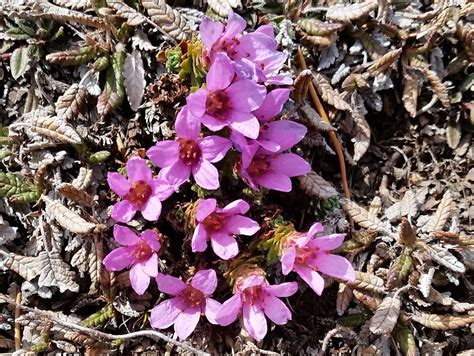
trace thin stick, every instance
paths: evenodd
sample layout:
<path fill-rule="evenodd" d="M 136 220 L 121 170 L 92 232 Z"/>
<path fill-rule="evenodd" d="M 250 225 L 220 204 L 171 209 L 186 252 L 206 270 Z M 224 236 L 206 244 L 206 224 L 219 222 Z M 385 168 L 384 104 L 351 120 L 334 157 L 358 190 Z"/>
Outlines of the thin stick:
<path fill-rule="evenodd" d="M 35 308 L 31 308 L 20 304 L 15 301 L 14 300 L 3 295 L 1 299 L 13 305 L 17 308 L 33 313 L 46 319 L 69 328 L 74 329 L 92 336 L 93 337 L 98 339 L 117 340 L 125 340 L 140 337 L 147 337 L 156 340 L 162 340 L 166 342 L 171 343 L 178 347 L 191 352 L 199 356 L 210 356 L 210 354 L 199 350 L 186 344 L 173 339 L 160 332 L 153 330 L 143 330 L 126 334 L 116 335 L 110 334 L 62 320 L 56 317 L 54 313 Z M 15 342 L 16 340 L 16 333 L 15 335 Z"/>
<path fill-rule="evenodd" d="M 16 293 L 16 299 L 15 304 L 16 302 L 14 314 L 15 320 L 14 340 L 15 342 L 15 350 L 17 351 L 22 348 L 21 347 L 21 326 L 17 321 L 21 314 L 21 309 L 19 306 L 21 303 L 21 292 Z"/>
<path fill-rule="evenodd" d="M 340 167 L 342 184 L 345 198 L 350 199 L 350 192 L 347 177 L 345 162 L 343 153 L 341 145 L 339 141 L 335 132 L 329 130 L 328 134 L 331 142 L 336 152 L 339 162 Z M 312 101 L 322 119 L 328 124 L 331 125 L 330 121 L 324 109 L 312 82 L 310 82 L 309 86 L 309 90 Z M 298 47 L 297 55 L 299 64 L 302 70 L 304 70 L 308 68 L 300 47 Z"/>

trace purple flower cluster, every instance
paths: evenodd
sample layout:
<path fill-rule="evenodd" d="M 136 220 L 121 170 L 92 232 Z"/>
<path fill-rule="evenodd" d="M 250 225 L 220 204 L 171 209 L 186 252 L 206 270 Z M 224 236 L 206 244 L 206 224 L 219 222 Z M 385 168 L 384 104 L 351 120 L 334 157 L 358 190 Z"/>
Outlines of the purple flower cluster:
<path fill-rule="evenodd" d="M 288 150 L 303 139 L 307 130 L 305 126 L 292 121 L 278 118 L 284 104 L 288 101 L 291 88 L 278 86 L 291 85 L 293 81 L 288 73 L 280 73 L 288 56 L 279 52 L 271 24 L 262 26 L 252 33 L 245 33 L 246 21 L 231 11 L 226 26 L 205 17 L 200 26 L 205 61 L 209 66 L 205 86 L 188 96 L 175 121 L 176 139 L 158 142 L 146 152 L 148 158 L 160 170 L 156 178 L 144 159 L 137 157 L 130 159 L 126 166 L 127 178 L 117 172 L 107 174 L 109 186 L 122 199 L 112 207 L 112 217 L 116 222 L 129 223 L 139 210 L 145 220 L 154 221 L 159 219 L 163 202 L 192 176 L 196 184 L 209 191 L 220 188 L 219 172 L 215 164 L 224 159 L 230 149 L 239 154 L 235 167 L 242 180 L 255 191 L 261 187 L 286 192 L 292 189 L 291 177 L 303 175 L 310 171 L 310 166 L 304 159 Z M 158 304 L 151 312 L 151 325 L 162 330 L 173 325 L 179 339 L 186 339 L 195 328 L 203 313 L 211 324 L 229 325 L 242 313 L 244 327 L 255 340 L 261 340 L 267 332 L 266 316 L 277 325 L 285 324 L 292 316 L 290 310 L 279 298 L 291 296 L 298 290 L 297 282 L 270 285 L 264 276 L 264 272 L 247 271 L 236 280 L 231 298 L 222 304 L 211 298 L 217 286 L 216 272 L 211 269 L 198 271 L 188 282 L 158 272 L 158 256 L 161 246 L 159 235 L 153 230 L 145 230 L 139 236 L 127 227 L 117 225 L 113 228 L 115 241 L 121 246 L 109 253 L 103 262 L 109 272 L 130 268 L 130 284 L 137 294 L 143 294 L 149 286 L 150 278 L 155 278 L 160 291 L 174 297 Z M 251 206 L 241 198 L 221 207 L 215 198 L 196 201 L 194 212 L 195 229 L 191 241 L 192 252 L 204 252 L 209 242 L 215 254 L 223 260 L 233 259 L 240 253 L 236 235 L 253 236 L 260 228 L 259 224 L 245 215 Z M 296 272 L 320 295 L 324 286 L 324 281 L 317 271 L 343 279 L 353 279 L 354 272 L 349 262 L 343 258 L 327 253 L 342 243 L 343 235 L 315 237 L 320 225 L 315 225 L 307 234 L 296 233 L 294 239 L 289 239 L 281 252 L 283 273 Z"/>

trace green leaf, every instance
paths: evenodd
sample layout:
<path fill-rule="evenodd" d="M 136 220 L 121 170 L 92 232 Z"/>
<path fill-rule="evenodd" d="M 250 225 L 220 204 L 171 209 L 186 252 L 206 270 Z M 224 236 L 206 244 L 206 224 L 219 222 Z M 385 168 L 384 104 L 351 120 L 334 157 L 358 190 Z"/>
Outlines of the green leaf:
<path fill-rule="evenodd" d="M 14 195 L 31 191 L 31 186 L 25 183 L 19 178 L 15 175 L 11 173 L 0 172 L 0 196 L 10 197 Z"/>
<path fill-rule="evenodd" d="M 12 77 L 16 80 L 25 73 L 28 67 L 29 60 L 28 49 L 27 47 L 21 47 L 14 50 L 10 59 L 10 65 Z"/>

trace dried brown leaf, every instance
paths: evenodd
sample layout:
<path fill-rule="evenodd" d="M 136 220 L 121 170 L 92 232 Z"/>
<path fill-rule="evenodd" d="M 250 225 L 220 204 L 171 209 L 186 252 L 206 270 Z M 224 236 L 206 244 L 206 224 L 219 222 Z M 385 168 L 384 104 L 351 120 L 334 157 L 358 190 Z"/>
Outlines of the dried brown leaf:
<path fill-rule="evenodd" d="M 312 72 L 308 69 L 301 71 L 296 78 L 294 84 L 293 93 L 293 97 L 297 106 L 301 105 L 307 94 L 312 77 Z"/>
<path fill-rule="evenodd" d="M 432 260 L 445 267 L 455 272 L 463 273 L 465 272 L 465 268 L 464 264 L 460 261 L 451 253 L 445 248 L 439 245 L 423 245 L 429 254 Z"/>
<path fill-rule="evenodd" d="M 300 112 L 307 123 L 309 124 L 317 130 L 322 132 L 335 131 L 335 128 L 324 121 L 321 117 L 313 107 L 307 103 L 305 103 L 299 108 L 299 112 Z"/>
<path fill-rule="evenodd" d="M 133 8 L 129 6 L 120 0 L 107 0 L 107 5 L 112 8 L 116 10 L 116 15 L 124 18 L 127 20 L 127 24 L 131 26 L 137 26 L 142 24 L 146 22 L 147 18 L 142 14 Z"/>
<path fill-rule="evenodd" d="M 356 73 L 352 73 L 343 81 L 341 85 L 341 89 L 344 91 L 351 92 L 360 89 L 368 88 L 368 83 L 365 78 L 363 74 Z"/>
<path fill-rule="evenodd" d="M 145 80 L 145 73 L 143 65 L 143 61 L 141 57 L 140 51 L 133 50 L 132 54 L 128 54 L 124 62 L 123 68 L 124 82 L 125 88 L 130 106 L 132 110 L 137 111 L 142 101 L 145 90 L 146 81 Z"/>
<path fill-rule="evenodd" d="M 323 48 L 329 47 L 335 42 L 337 38 L 337 34 L 335 33 L 331 33 L 327 35 L 323 36 L 312 36 L 305 33 L 300 34 L 302 35 L 301 41 L 306 44 L 308 44 L 312 46 Z"/>
<path fill-rule="evenodd" d="M 231 10 L 237 8 L 242 8 L 242 4 L 240 0 L 206 0 L 207 3 L 212 10 L 221 17 L 226 18 L 227 18 Z"/>
<path fill-rule="evenodd" d="M 435 272 L 435 268 L 431 267 L 427 273 L 422 273 L 420 276 L 418 280 L 418 288 L 423 296 L 426 298 L 429 296 L 433 277 Z"/>
<path fill-rule="evenodd" d="M 384 283 L 383 279 L 373 274 L 356 271 L 356 276 L 355 280 L 351 282 L 347 282 L 347 286 L 348 285 L 354 289 L 360 289 L 378 293 L 384 293 L 385 289 L 384 288 Z"/>
<path fill-rule="evenodd" d="M 322 74 L 316 73 L 313 77 L 313 82 L 316 88 L 318 93 L 324 101 L 333 106 L 337 109 L 346 111 L 350 111 L 350 105 L 340 97 L 339 93 L 336 92 L 332 87 L 329 81 Z"/>
<path fill-rule="evenodd" d="M 81 217 L 76 213 L 63 205 L 58 201 L 52 200 L 44 196 L 43 199 L 46 203 L 48 209 L 51 213 L 57 222 L 65 229 L 78 234 L 87 234 L 92 232 L 96 228 L 96 224 L 88 222 Z"/>
<path fill-rule="evenodd" d="M 60 143 L 65 143 L 76 144 L 80 145 L 82 143 L 82 139 L 79 135 L 67 122 L 62 119 L 58 117 L 52 116 L 44 116 L 34 115 L 31 120 L 31 130 L 41 135 Z"/>
<path fill-rule="evenodd" d="M 93 170 L 83 167 L 81 167 L 78 175 L 73 181 L 71 184 L 74 185 L 77 189 L 81 190 L 85 190 L 91 185 L 93 177 Z"/>
<path fill-rule="evenodd" d="M 404 217 L 403 216 L 400 226 L 400 242 L 405 245 L 410 246 L 411 246 L 415 243 L 417 239 L 416 234 L 408 219 Z"/>
<path fill-rule="evenodd" d="M 344 27 L 345 25 L 341 23 L 333 23 L 323 22 L 314 18 L 306 18 L 298 20 L 297 25 L 306 33 L 311 36 L 325 36 L 330 34 Z"/>
<path fill-rule="evenodd" d="M 460 122 L 454 123 L 456 122 L 450 122 L 447 127 L 446 130 L 446 137 L 448 145 L 453 150 L 457 148 L 460 142 L 462 135 L 461 124 Z"/>
<path fill-rule="evenodd" d="M 412 118 L 416 117 L 417 110 L 417 105 L 420 87 L 420 82 L 416 76 L 412 71 L 406 71 L 403 76 L 404 80 L 403 95 L 402 100 L 403 98 L 403 104 L 405 108 Z"/>
<path fill-rule="evenodd" d="M 437 73 L 435 71 L 431 70 L 426 66 L 422 66 L 421 69 L 425 77 L 430 84 L 434 92 L 444 107 L 449 108 L 450 106 L 450 101 L 447 87 L 443 84 Z"/>
<path fill-rule="evenodd" d="M 42 267 L 38 258 L 31 256 L 26 256 L 18 255 L 14 253 L 8 253 L 0 249 L 0 254 L 5 257 L 3 264 L 9 269 L 20 275 L 21 277 L 30 282 L 40 274 Z"/>
<path fill-rule="evenodd" d="M 307 174 L 298 178 L 300 182 L 300 186 L 307 195 L 314 198 L 327 199 L 337 195 L 337 192 L 333 186 L 316 173 L 312 171 Z"/>
<path fill-rule="evenodd" d="M 341 202 L 343 207 L 348 213 L 354 221 L 362 227 L 366 229 L 371 229 L 380 232 L 390 234 L 389 230 L 378 218 L 371 214 L 365 209 L 361 207 L 356 203 L 346 199 L 343 199 Z"/>
<path fill-rule="evenodd" d="M 339 316 L 342 316 L 348 308 L 352 299 L 352 288 L 351 288 L 347 285 L 343 283 L 339 283 L 339 289 L 337 294 L 336 305 L 336 310 Z"/>
<path fill-rule="evenodd" d="M 163 0 L 143 0 L 142 5 L 147 11 L 153 21 L 172 37 L 178 40 L 183 40 L 189 37 L 191 31 L 187 24 L 186 19 L 177 11 L 172 8 Z"/>
<path fill-rule="evenodd" d="M 55 105 L 56 109 L 56 113 L 58 117 L 62 118 L 67 121 L 71 121 L 76 118 L 80 111 L 86 100 L 87 92 L 85 88 L 81 85 L 77 84 L 72 84 L 66 91 L 58 100 Z"/>
<path fill-rule="evenodd" d="M 400 56 L 402 51 L 402 48 L 401 48 L 390 51 L 379 58 L 369 67 L 368 67 L 367 71 L 371 74 L 383 73 L 384 72 L 396 62 Z"/>
<path fill-rule="evenodd" d="M 382 200 L 380 196 L 375 196 L 371 202 L 369 207 L 368 212 L 374 216 L 376 216 L 380 213 L 382 206 Z"/>
<path fill-rule="evenodd" d="M 369 330 L 376 335 L 380 335 L 387 334 L 391 333 L 397 322 L 399 316 L 402 303 L 398 296 L 386 296 L 383 300 L 379 307 L 369 322 Z"/>
<path fill-rule="evenodd" d="M 59 6 L 66 7 L 73 9 L 84 9 L 90 6 L 92 1 L 88 0 L 53 0 L 52 2 Z"/>
<path fill-rule="evenodd" d="M 461 315 L 457 316 L 453 315 L 442 315 L 425 313 L 413 314 L 411 318 L 414 322 L 415 321 L 428 328 L 436 330 L 450 330 L 460 328 L 474 322 L 474 315 Z"/>
<path fill-rule="evenodd" d="M 88 207 L 92 207 L 97 205 L 92 196 L 84 190 L 82 190 L 70 183 L 62 183 L 57 186 L 57 191 L 63 196 L 77 203 L 82 206 Z"/>
<path fill-rule="evenodd" d="M 59 251 L 42 251 L 38 256 L 39 263 L 41 267 L 41 272 L 39 277 L 38 284 L 41 287 L 58 287 L 61 293 L 63 293 L 67 290 L 74 292 L 79 292 L 79 285 L 74 280 L 76 276 L 75 272 L 70 270 L 69 266 L 62 260 Z"/>
<path fill-rule="evenodd" d="M 357 92 L 353 92 L 351 96 L 351 114 L 353 118 L 356 125 L 355 128 L 355 135 L 352 140 L 354 143 L 354 154 L 353 158 L 355 162 L 358 162 L 367 151 L 370 145 L 371 133 L 370 127 L 368 123 L 365 118 L 364 114 L 365 110 L 363 99 Z"/>
<path fill-rule="evenodd" d="M 448 189 L 443 196 L 439 205 L 435 213 L 431 217 L 429 221 L 422 227 L 422 231 L 426 232 L 430 232 L 443 229 L 447 221 L 452 214 L 454 209 L 454 203 L 453 198 L 451 193 Z"/>
<path fill-rule="evenodd" d="M 364 292 L 354 289 L 353 292 L 354 297 L 360 302 L 366 306 L 372 311 L 376 311 L 379 307 L 382 302 L 382 298 L 379 297 L 374 295 L 373 294 L 368 292 Z"/>
<path fill-rule="evenodd" d="M 351 22 L 359 19 L 369 14 L 373 10 L 377 9 L 378 5 L 377 1 L 371 0 L 360 3 L 357 3 L 349 5 L 334 5 L 329 7 L 326 13 L 326 19 L 333 21 L 344 22 Z"/>

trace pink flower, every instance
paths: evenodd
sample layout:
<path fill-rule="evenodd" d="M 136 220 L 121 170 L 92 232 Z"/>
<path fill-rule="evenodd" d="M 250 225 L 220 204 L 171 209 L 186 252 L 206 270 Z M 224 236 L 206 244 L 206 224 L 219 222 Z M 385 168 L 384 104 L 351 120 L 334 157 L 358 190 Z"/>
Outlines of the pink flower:
<path fill-rule="evenodd" d="M 341 279 L 351 281 L 355 280 L 355 273 L 351 264 L 348 260 L 341 256 L 330 254 L 329 251 L 337 248 L 344 242 L 344 234 L 334 234 L 326 236 L 315 237 L 316 234 L 323 231 L 323 226 L 316 222 L 307 233 L 300 234 L 298 238 L 289 241 L 289 245 L 285 249 L 281 258 L 282 271 L 285 276 L 293 270 L 320 296 L 324 288 L 324 279 L 319 275 L 318 271 L 330 276 Z"/>
<path fill-rule="evenodd" d="M 144 160 L 138 157 L 135 157 L 128 160 L 126 165 L 126 169 L 128 180 L 121 174 L 117 172 L 108 172 L 108 184 L 113 191 L 123 199 L 114 205 L 112 211 L 112 218 L 119 222 L 129 222 L 134 216 L 137 210 L 141 211 L 144 218 L 149 221 L 153 221 L 158 220 L 161 212 L 161 201 L 165 200 L 174 192 L 174 188 L 165 180 L 153 178 L 151 169 L 149 168 Z"/>
<path fill-rule="evenodd" d="M 104 258 L 103 263 L 108 271 L 118 271 L 131 266 L 130 275 L 131 286 L 137 294 L 141 295 L 145 292 L 149 285 L 151 277 L 156 277 L 158 272 L 158 257 L 157 253 L 160 249 L 161 245 L 158 239 L 158 235 L 154 231 L 149 229 L 144 231 L 138 236 L 132 230 L 125 226 L 115 225 L 113 233 L 115 240 L 124 247 L 117 248 L 112 251 Z"/>
<path fill-rule="evenodd" d="M 212 163 L 222 160 L 231 146 L 231 142 L 225 138 L 217 136 L 208 136 L 200 139 L 200 124 L 197 118 L 192 115 L 188 106 L 184 106 L 181 110 L 177 117 L 175 125 L 176 132 L 178 137 L 177 140 L 169 140 L 158 142 L 151 148 L 147 151 L 147 155 L 154 164 L 162 169 L 159 173 L 159 177 L 164 179 L 170 182 L 174 185 L 179 186 L 189 179 L 190 174 L 192 173 L 196 183 L 205 189 L 213 190 L 219 188 L 218 172 Z"/>
<path fill-rule="evenodd" d="M 255 221 L 239 214 L 245 214 L 250 208 L 249 204 L 243 200 L 239 199 L 227 205 L 223 209 L 218 208 L 216 200 L 212 199 L 205 199 L 200 201 L 196 209 L 196 215 L 197 225 L 193 235 L 191 244 L 193 252 L 201 252 L 206 250 L 207 246 L 207 240 L 210 240 L 214 252 L 221 258 L 225 260 L 235 257 L 239 251 L 237 242 L 233 235 L 243 235 L 250 236 L 256 233 L 260 228 L 259 224 Z"/>
<path fill-rule="evenodd" d="M 206 89 L 199 89 L 187 98 L 187 102 L 190 112 L 200 120 L 200 122 L 212 131 L 219 131 L 225 127 L 229 127 L 247 137 L 256 139 L 258 135 L 260 126 L 258 121 L 252 112 L 261 106 L 264 100 L 266 93 L 265 87 L 257 84 L 251 80 L 240 80 L 233 82 L 235 75 L 233 64 L 226 54 L 220 53 L 216 57 L 206 77 Z"/>
<path fill-rule="evenodd" d="M 249 152 L 249 156 L 243 153 L 241 162 L 238 166 L 241 176 L 248 185 L 254 190 L 258 190 L 258 186 L 262 186 L 271 189 L 279 191 L 288 192 L 292 190 L 292 185 L 290 177 L 300 176 L 309 172 L 311 168 L 308 162 L 299 156 L 293 153 L 273 154 L 269 154 L 264 150 L 260 148 L 255 152 Z"/>
<path fill-rule="evenodd" d="M 204 313 L 207 319 L 213 324 L 218 324 L 215 320 L 215 315 L 222 305 L 211 297 L 217 286 L 217 278 L 214 270 L 210 269 L 198 271 L 190 282 L 186 283 L 179 279 L 168 275 L 160 274 L 156 277 L 157 284 L 160 291 L 174 296 L 174 298 L 163 301 L 152 309 L 150 321 L 153 328 L 164 329 L 174 324 L 174 330 L 178 337 L 182 340 L 187 338 L 195 329 L 199 321 L 201 314 Z"/>
<path fill-rule="evenodd" d="M 291 313 L 288 308 L 279 298 L 292 296 L 297 290 L 298 286 L 296 282 L 289 282 L 276 285 L 269 285 L 263 276 L 252 274 L 237 282 L 233 297 L 224 302 L 217 313 L 216 320 L 221 326 L 226 326 L 234 322 L 242 309 L 244 326 L 251 336 L 258 341 L 262 340 L 267 332 L 267 323 L 265 315 L 273 322 L 278 325 L 285 325 L 292 317 Z"/>

